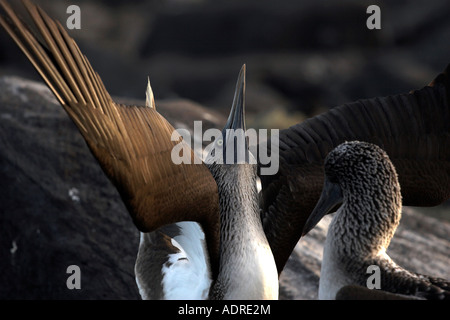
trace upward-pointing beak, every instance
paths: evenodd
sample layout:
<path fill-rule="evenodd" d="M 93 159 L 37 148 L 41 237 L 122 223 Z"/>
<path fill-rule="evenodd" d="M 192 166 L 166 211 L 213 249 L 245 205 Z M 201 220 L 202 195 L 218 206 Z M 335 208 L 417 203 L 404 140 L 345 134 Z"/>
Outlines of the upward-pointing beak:
<path fill-rule="evenodd" d="M 245 123 L 245 92 L 246 70 L 246 65 L 244 64 L 241 69 L 237 80 L 235 92 L 232 107 L 226 124 L 223 130 L 225 134 L 225 129 L 235 129 L 233 130 L 241 129 L 246 130 Z"/>
<path fill-rule="evenodd" d="M 312 212 L 309 217 L 303 229 L 302 236 L 304 236 L 315 227 L 326 214 L 330 213 L 330 211 L 338 205 L 342 203 L 343 199 L 341 187 L 336 183 L 331 183 L 327 177 L 325 178 L 324 186 L 320 198 Z"/>
<path fill-rule="evenodd" d="M 224 139 L 223 150 L 224 163 L 243 163 L 249 161 L 249 153 L 248 143 L 245 134 L 246 130 L 245 119 L 245 93 L 246 71 L 246 65 L 244 64 L 241 69 L 238 78 L 235 91 L 232 107 L 226 124 L 222 131 L 223 141 Z"/>

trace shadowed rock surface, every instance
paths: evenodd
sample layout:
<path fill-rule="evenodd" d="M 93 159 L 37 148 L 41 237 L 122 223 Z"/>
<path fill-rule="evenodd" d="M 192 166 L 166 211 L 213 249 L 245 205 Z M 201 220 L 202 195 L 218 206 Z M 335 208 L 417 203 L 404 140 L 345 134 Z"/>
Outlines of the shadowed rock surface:
<path fill-rule="evenodd" d="M 0 77 L 0 263 L 0 299 L 140 299 L 134 277 L 134 264 L 138 248 L 139 234 L 120 199 L 118 193 L 106 177 L 88 149 L 81 135 L 44 84 L 17 77 Z M 396 261 L 409 270 L 450 279 L 449 263 L 450 243 L 450 222 L 423 215 L 411 208 L 405 208 L 403 217 L 388 253 Z M 281 276 L 280 299 L 316 299 L 323 246 L 327 227 L 331 217 L 327 217 L 309 235 L 299 242 Z M 204 129 L 211 127 L 222 128 L 225 118 L 216 112 L 185 100 L 162 101 L 156 100 L 157 108 L 176 128 L 192 128 L 194 120 L 203 120 Z M 78 265 L 81 270 L 81 290 L 69 290 L 65 284 L 69 276 L 66 272 L 69 265 Z M 119 99 L 124 102 L 135 103 L 130 99 Z M 441 209 L 448 212 L 448 208 L 443 205 Z"/>

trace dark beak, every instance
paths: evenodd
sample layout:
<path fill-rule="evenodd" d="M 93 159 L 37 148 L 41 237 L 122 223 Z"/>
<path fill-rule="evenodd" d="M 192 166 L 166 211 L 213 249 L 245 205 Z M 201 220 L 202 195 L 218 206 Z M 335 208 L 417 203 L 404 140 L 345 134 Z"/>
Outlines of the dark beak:
<path fill-rule="evenodd" d="M 324 186 L 319 200 L 304 226 L 302 236 L 304 236 L 316 226 L 324 216 L 332 211 L 337 205 L 341 204 L 343 200 L 342 191 L 340 187 L 337 183 L 333 183 L 328 180 L 328 178 L 325 178 Z"/>
<path fill-rule="evenodd" d="M 230 163 L 226 161 L 226 155 L 227 145 L 230 145 L 229 138 L 234 139 L 234 163 L 237 163 L 238 159 L 248 161 L 248 143 L 245 137 L 246 126 L 245 125 L 245 99 L 246 65 L 244 64 L 240 71 L 237 82 L 232 107 L 226 124 L 222 132 L 224 142 L 225 141 L 223 149 L 224 163 Z M 245 146 L 244 148 L 240 147 L 244 141 Z"/>
<path fill-rule="evenodd" d="M 246 65 L 244 64 L 241 69 L 237 80 L 235 92 L 232 107 L 226 124 L 223 130 L 225 132 L 226 129 L 235 129 L 233 130 L 242 129 L 245 131 L 245 87 L 246 77 Z"/>

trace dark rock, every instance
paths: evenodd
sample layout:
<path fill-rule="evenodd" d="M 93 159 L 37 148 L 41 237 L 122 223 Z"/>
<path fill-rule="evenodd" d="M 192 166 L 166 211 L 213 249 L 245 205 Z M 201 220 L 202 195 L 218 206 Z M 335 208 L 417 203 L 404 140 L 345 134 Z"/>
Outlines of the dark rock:
<path fill-rule="evenodd" d="M 108 180 L 91 154 L 77 129 L 44 85 L 17 78 L 0 78 L 0 173 L 1 189 L 0 196 L 1 256 L 0 299 L 139 299 L 133 269 L 139 236 L 116 190 Z M 81 290 L 69 290 L 65 284 L 69 275 L 66 271 L 69 265 L 78 265 L 81 270 Z"/>

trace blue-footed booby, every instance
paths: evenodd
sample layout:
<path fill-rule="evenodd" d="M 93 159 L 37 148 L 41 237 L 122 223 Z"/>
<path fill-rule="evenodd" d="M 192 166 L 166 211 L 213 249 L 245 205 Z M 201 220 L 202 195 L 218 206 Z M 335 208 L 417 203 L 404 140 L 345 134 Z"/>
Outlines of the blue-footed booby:
<path fill-rule="evenodd" d="M 204 233 L 204 242 L 208 255 L 212 282 L 218 279 L 220 264 L 221 224 L 218 183 L 206 164 L 174 164 L 171 160 L 171 149 L 182 141 L 172 141 L 173 126 L 156 110 L 152 92 L 148 92 L 146 106 L 127 106 L 114 102 L 99 76 L 62 25 L 28 0 L 22 0 L 36 27 L 30 27 L 19 18 L 6 0 L 0 0 L 4 13 L 0 17 L 0 23 L 29 60 L 78 128 L 85 141 L 105 173 L 117 189 L 136 227 L 143 233 L 164 231 L 148 240 L 157 245 L 163 242 L 170 242 L 172 246 L 170 253 L 177 253 L 183 261 L 181 245 L 184 240 L 172 225 L 185 221 L 196 222 Z M 262 186 L 259 208 L 264 231 L 275 259 L 278 275 L 282 271 L 287 260 L 301 236 L 304 225 L 319 198 L 323 183 L 323 160 L 334 147 L 347 140 L 360 140 L 374 143 L 386 150 L 397 169 L 405 205 L 429 206 L 438 204 L 450 198 L 450 106 L 449 65 L 443 74 L 422 89 L 399 95 L 363 100 L 337 107 L 280 132 L 279 137 L 279 172 L 271 176 L 263 175 L 258 171 Z M 176 225 L 177 229 L 191 230 L 193 237 L 197 237 L 199 227 L 188 227 L 185 223 Z M 192 150 L 191 158 L 197 157 Z M 157 254 L 168 254 L 163 250 Z"/>
<path fill-rule="evenodd" d="M 278 299 L 278 275 L 273 255 L 264 233 L 259 215 L 258 196 L 256 183 L 257 177 L 256 161 L 251 164 L 249 160 L 252 156 L 246 143 L 240 145 L 234 142 L 234 135 L 228 135 L 228 129 L 245 134 L 245 64 L 239 75 L 232 107 L 227 123 L 222 132 L 222 138 L 214 142 L 221 148 L 213 148 L 205 160 L 218 186 L 220 214 L 220 264 L 217 279 L 212 279 L 203 231 L 196 222 L 182 222 L 163 227 L 154 232 L 141 235 L 141 241 L 135 268 L 138 287 L 143 298 L 164 299 L 258 299 Z M 231 148 L 235 157 L 229 162 L 225 154 Z M 239 163 L 238 153 L 243 155 L 243 161 Z"/>
<path fill-rule="evenodd" d="M 406 270 L 394 262 L 386 252 L 400 222 L 402 206 L 401 193 L 396 171 L 387 154 L 378 146 L 365 142 L 354 141 L 341 144 L 329 153 L 325 161 L 325 181 L 321 197 L 305 225 L 305 233 L 312 229 L 322 217 L 330 212 L 338 205 L 342 203 L 329 226 L 325 244 L 319 286 L 319 299 L 334 299 L 339 290 L 346 286 L 354 285 L 365 286 L 375 286 L 384 291 L 428 299 L 450 299 L 450 282 L 442 279 L 419 274 Z M 379 271 L 378 275 L 379 279 L 369 279 L 370 274 L 375 268 Z"/>

